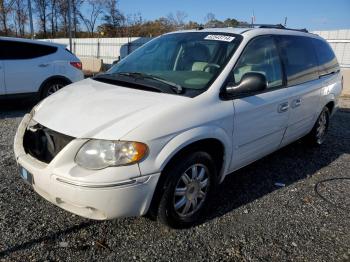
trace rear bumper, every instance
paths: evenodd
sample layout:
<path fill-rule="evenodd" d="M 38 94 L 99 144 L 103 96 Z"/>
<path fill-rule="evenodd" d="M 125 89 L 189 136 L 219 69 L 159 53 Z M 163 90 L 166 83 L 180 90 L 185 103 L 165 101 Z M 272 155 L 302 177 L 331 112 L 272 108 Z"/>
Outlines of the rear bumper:
<path fill-rule="evenodd" d="M 160 174 L 158 173 L 145 176 L 140 176 L 139 170 L 137 165 L 122 167 L 113 167 L 96 171 L 86 170 L 78 166 L 74 162 L 74 156 L 82 141 L 73 141 L 64 148 L 55 158 L 52 162 L 48 165 L 37 160 L 25 153 L 22 143 L 25 129 L 31 117 L 27 114 L 20 125 L 15 138 L 14 148 L 16 159 L 19 165 L 27 170 L 33 177 L 33 187 L 36 192 L 44 198 L 54 204 L 70 212 L 87 218 L 99 220 L 110 219 L 121 217 L 137 216 L 144 215 L 147 211 L 151 202 Z"/>

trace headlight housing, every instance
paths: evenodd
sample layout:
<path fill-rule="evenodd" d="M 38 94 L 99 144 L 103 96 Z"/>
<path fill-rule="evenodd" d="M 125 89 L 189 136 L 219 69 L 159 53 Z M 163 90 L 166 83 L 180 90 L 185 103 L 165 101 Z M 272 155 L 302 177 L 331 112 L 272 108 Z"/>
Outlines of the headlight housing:
<path fill-rule="evenodd" d="M 80 149 L 75 157 L 75 161 L 78 165 L 87 169 L 97 170 L 113 166 L 118 166 L 129 165 L 134 164 L 141 161 L 146 155 L 148 151 L 148 146 L 140 142 L 122 141 L 94 140 L 88 140 Z"/>

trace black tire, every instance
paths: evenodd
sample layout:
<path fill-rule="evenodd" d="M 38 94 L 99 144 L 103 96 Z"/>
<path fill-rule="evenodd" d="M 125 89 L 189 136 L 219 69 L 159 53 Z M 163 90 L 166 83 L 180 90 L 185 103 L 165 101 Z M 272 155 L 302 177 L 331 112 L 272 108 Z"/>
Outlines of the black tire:
<path fill-rule="evenodd" d="M 68 82 L 60 79 L 54 79 L 56 80 L 51 80 L 46 83 L 45 84 L 42 89 L 41 94 L 41 98 L 43 99 L 49 96 L 55 92 L 56 92 L 60 89 L 69 84 Z"/>
<path fill-rule="evenodd" d="M 317 120 L 313 128 L 309 134 L 306 137 L 307 142 L 312 146 L 319 146 L 324 143 L 329 128 L 330 114 L 328 107 L 324 107 Z M 321 133 L 320 130 L 324 130 Z"/>
<path fill-rule="evenodd" d="M 158 208 L 158 220 L 165 225 L 172 228 L 187 228 L 199 223 L 202 218 L 204 213 L 207 209 L 208 203 L 217 184 L 217 173 L 213 159 L 208 153 L 200 151 L 187 154 L 173 162 L 170 168 L 162 174 L 165 178 L 164 185 L 160 187 L 162 191 L 160 195 L 160 200 Z M 185 171 L 188 177 L 192 179 L 190 183 L 186 184 L 185 185 L 184 178 Z M 190 206 L 187 215 L 185 212 L 189 201 L 191 206 Z M 193 179 L 194 174 L 197 174 L 197 179 Z M 179 203 L 182 204 L 180 208 L 176 209 L 176 206 L 180 206 Z M 183 204 L 183 197 L 187 203 Z M 185 195 L 177 196 L 179 193 Z M 177 188 L 177 194 L 174 193 Z M 191 171 L 195 169 L 198 171 Z M 204 170 L 204 176 L 202 170 Z M 203 198 L 203 193 L 205 194 Z"/>

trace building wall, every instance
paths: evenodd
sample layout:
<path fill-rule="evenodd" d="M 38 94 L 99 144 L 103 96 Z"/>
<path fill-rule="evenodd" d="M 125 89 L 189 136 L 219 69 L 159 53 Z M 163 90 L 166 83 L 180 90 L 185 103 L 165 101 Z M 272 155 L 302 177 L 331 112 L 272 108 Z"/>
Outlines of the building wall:
<path fill-rule="evenodd" d="M 120 57 L 122 58 L 124 57 L 144 44 L 148 42 L 151 38 L 132 37 L 134 38 L 82 38 L 72 39 L 72 52 L 76 54 L 79 57 L 90 57 L 101 58 L 105 64 L 111 64 Z M 69 46 L 69 38 L 63 38 L 61 39 L 47 39 L 43 41 L 47 41 L 62 44 Z"/>

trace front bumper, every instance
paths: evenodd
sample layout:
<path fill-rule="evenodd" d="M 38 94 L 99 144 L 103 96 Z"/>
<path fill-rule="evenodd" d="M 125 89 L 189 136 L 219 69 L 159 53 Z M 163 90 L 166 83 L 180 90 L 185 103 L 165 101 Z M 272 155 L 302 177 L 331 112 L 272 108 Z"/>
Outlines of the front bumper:
<path fill-rule="evenodd" d="M 153 174 L 145 176 L 141 176 L 137 165 L 107 168 L 102 170 L 94 171 L 84 169 L 78 166 L 74 162 L 74 156 L 78 149 L 86 141 L 77 139 L 73 141 L 69 144 L 52 160 L 50 164 L 46 164 L 37 160 L 25 153 L 23 146 L 23 136 L 26 128 L 31 118 L 30 115 L 26 115 L 23 119 L 19 127 L 15 138 L 14 147 L 15 156 L 19 165 L 27 170 L 33 177 L 33 187 L 36 192 L 50 202 L 68 211 L 87 218 L 99 220 L 110 219 L 121 217 L 137 216 L 144 215 L 148 209 L 160 174 Z"/>

